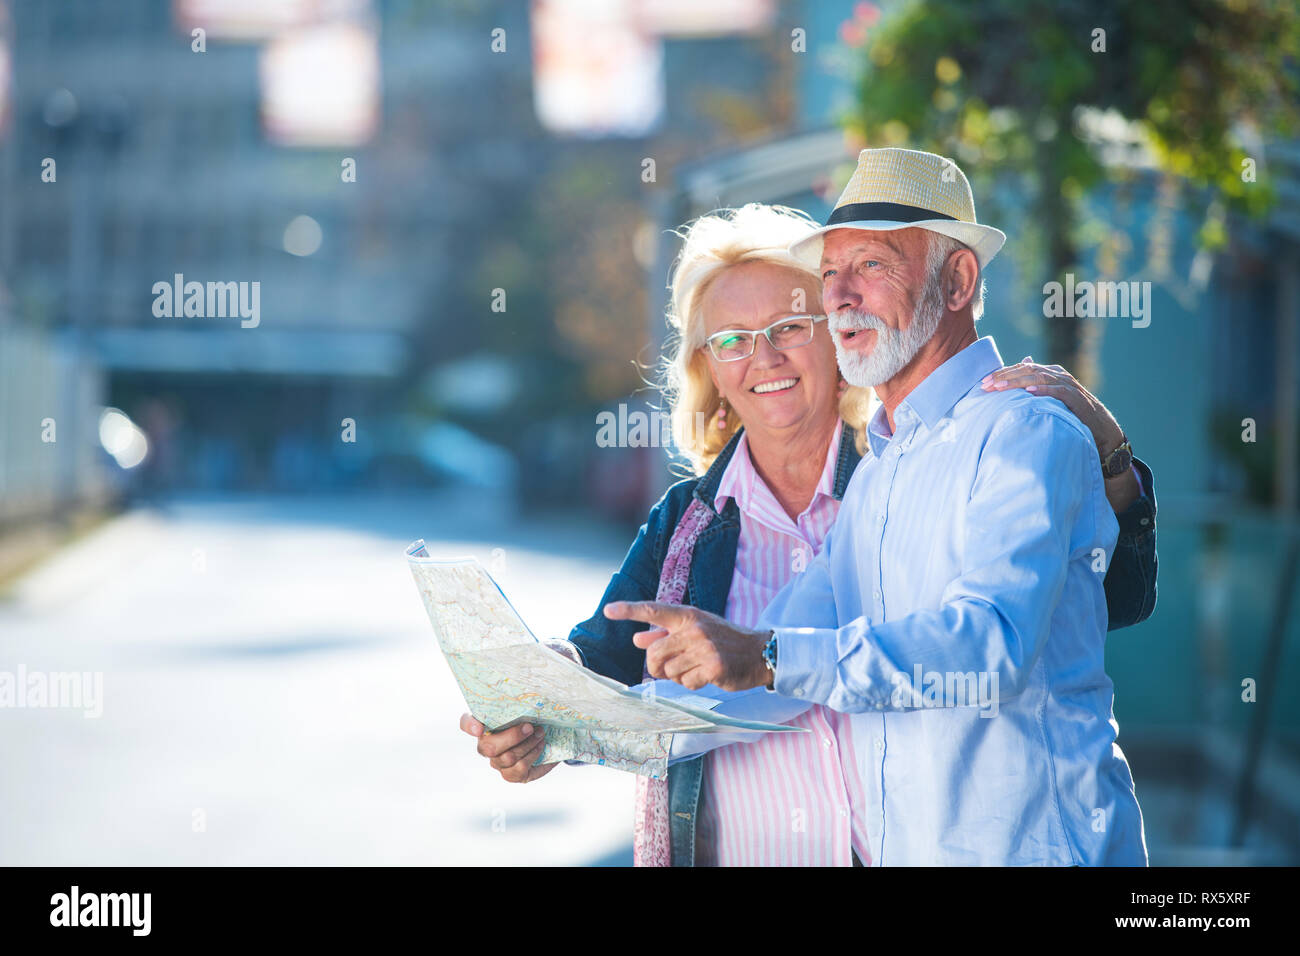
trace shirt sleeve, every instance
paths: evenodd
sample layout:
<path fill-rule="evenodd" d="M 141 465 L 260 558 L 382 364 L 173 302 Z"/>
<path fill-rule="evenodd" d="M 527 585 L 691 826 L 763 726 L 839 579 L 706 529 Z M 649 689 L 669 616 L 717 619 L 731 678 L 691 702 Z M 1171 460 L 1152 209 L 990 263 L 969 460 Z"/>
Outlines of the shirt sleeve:
<path fill-rule="evenodd" d="M 838 624 L 830 571 L 829 557 L 838 523 L 834 523 L 828 531 L 819 550 L 811 562 L 803 571 L 796 573 L 772 599 L 759 617 L 755 627 L 760 630 L 775 629 L 781 622 L 796 620 L 807 627 L 832 628 Z"/>
<path fill-rule="evenodd" d="M 1019 695 L 1044 646 L 1072 561 L 1094 560 L 1094 548 L 1103 547 L 1105 568 L 1116 540 L 1116 520 L 1105 500 L 1093 441 L 1067 413 L 1041 405 L 1009 409 L 995 426 L 982 450 L 966 513 L 964 570 L 947 587 L 938 606 L 878 624 L 861 617 L 840 627 L 777 626 L 777 692 L 847 712 L 911 709 L 922 688 L 913 688 L 915 664 L 927 671 L 986 674 L 995 677 L 999 700 Z M 798 614 L 808 608 L 805 598 L 822 598 L 827 583 L 815 577 L 797 583 L 779 611 L 783 624 L 802 624 Z M 836 562 L 836 552 L 826 547 L 827 563 Z M 1099 580 L 1096 613 L 1102 613 Z M 951 707 L 963 701 L 943 701 Z"/>
<path fill-rule="evenodd" d="M 614 574 L 593 615 L 572 629 L 567 638 L 578 650 L 585 667 L 630 686 L 641 681 L 644 669 L 645 652 L 633 644 L 633 636 L 646 626 L 639 621 L 606 619 L 602 610 L 609 602 L 653 600 L 657 593 L 660 570 L 659 543 L 668 529 L 674 526 L 681 509 L 681 501 L 690 496 L 690 487 L 673 486 L 652 509 L 645 523 L 641 527 L 618 572 Z"/>

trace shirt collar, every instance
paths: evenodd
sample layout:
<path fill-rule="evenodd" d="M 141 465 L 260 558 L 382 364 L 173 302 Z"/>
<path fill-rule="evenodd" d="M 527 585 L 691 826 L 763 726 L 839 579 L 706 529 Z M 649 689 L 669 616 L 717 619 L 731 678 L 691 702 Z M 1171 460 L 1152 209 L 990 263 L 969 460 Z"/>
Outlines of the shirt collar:
<path fill-rule="evenodd" d="M 931 430 L 987 373 L 1002 367 L 1003 361 L 991 336 L 983 336 L 949 358 L 915 387 L 899 405 L 895 412 L 895 422 L 900 426 L 913 416 Z M 883 404 L 869 422 L 867 436 L 873 454 L 879 457 L 892 436 Z"/>
<path fill-rule="evenodd" d="M 741 432 L 738 443 L 733 451 L 726 467 L 719 479 L 713 502 L 714 512 L 721 513 L 728 498 L 735 498 L 739 507 L 743 506 L 748 497 L 748 493 L 750 486 L 749 477 L 753 470 L 749 455 L 747 434 Z"/>
<path fill-rule="evenodd" d="M 932 429 L 974 385 L 987 374 L 1003 366 L 1003 362 L 992 337 L 986 336 L 978 339 L 951 357 L 936 369 L 912 390 L 899 406 L 909 406 L 927 428 Z"/>
<path fill-rule="evenodd" d="M 866 435 L 869 448 L 873 456 L 878 459 L 882 456 L 886 446 L 892 437 L 885 409 L 882 403 L 867 424 Z"/>

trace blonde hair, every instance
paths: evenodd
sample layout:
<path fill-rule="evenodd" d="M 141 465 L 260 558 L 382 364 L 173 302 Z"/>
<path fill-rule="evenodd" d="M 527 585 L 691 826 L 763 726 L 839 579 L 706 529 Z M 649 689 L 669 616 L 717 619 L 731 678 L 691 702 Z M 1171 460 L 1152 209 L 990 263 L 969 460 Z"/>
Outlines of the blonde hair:
<path fill-rule="evenodd" d="M 785 206 L 751 203 L 736 209 L 724 209 L 702 216 L 676 232 L 684 242 L 670 275 L 671 298 L 666 319 L 672 328 L 661 368 L 660 389 L 671 412 L 672 429 L 678 448 L 696 475 L 704 474 L 741 425 L 735 414 L 728 415 L 724 428 L 717 427 L 716 414 L 721 398 L 709 373 L 702 302 L 711 284 L 727 269 L 742 263 L 762 262 L 791 269 L 809 278 L 817 290 L 821 280 L 815 270 L 789 252 L 789 246 L 818 227 L 805 213 Z M 872 389 L 848 386 L 840 394 L 839 415 L 855 429 L 858 452 L 865 453 L 865 426 L 875 406 Z"/>

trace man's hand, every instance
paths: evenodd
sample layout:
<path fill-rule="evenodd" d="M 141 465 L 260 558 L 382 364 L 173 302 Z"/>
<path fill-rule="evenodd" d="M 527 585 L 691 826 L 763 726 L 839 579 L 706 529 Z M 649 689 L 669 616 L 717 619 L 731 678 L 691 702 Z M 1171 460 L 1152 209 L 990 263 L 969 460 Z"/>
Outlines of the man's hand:
<path fill-rule="evenodd" d="M 460 730 L 478 739 L 478 751 L 480 755 L 489 758 L 491 766 L 498 771 L 507 782 L 520 783 L 530 782 L 539 778 L 552 770 L 557 764 L 534 765 L 544 745 L 544 728 L 523 724 L 494 733 L 487 733 L 485 726 L 468 712 L 460 717 Z"/>
<path fill-rule="evenodd" d="M 633 636 L 636 646 L 645 649 L 647 670 L 652 677 L 670 679 L 693 691 L 711 683 L 725 691 L 737 691 L 767 685 L 771 675 L 761 655 L 770 632 L 737 627 L 718 616 L 692 607 L 653 602 L 620 602 L 608 603 L 604 609 L 605 617 L 616 620 L 638 620 L 654 626 Z"/>

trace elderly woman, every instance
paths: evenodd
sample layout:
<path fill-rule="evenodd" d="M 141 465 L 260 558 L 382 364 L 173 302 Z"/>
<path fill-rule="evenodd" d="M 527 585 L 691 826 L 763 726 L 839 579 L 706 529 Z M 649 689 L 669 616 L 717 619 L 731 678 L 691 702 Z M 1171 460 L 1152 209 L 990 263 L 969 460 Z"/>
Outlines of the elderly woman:
<path fill-rule="evenodd" d="M 632 686 L 644 677 L 645 653 L 632 639 L 644 626 L 632 620 L 610 620 L 601 612 L 612 601 L 666 600 L 709 610 L 743 626 L 753 626 L 767 603 L 820 549 L 865 446 L 860 439 L 873 402 L 869 390 L 847 387 L 838 372 L 835 349 L 820 307 L 820 279 L 786 250 L 816 226 L 801 213 L 780 207 L 755 204 L 698 219 L 683 233 L 684 245 L 674 269 L 670 321 L 677 333 L 663 383 L 679 442 L 696 475 L 673 485 L 653 508 L 591 618 L 572 629 L 567 650 L 591 669 Z M 687 759 L 675 748 L 667 782 L 638 778 L 637 863 L 652 865 L 848 865 L 866 858 L 866 840 L 848 808 L 863 805 L 846 716 L 817 705 L 788 722 L 811 733 L 765 735 L 754 742 L 733 743 Z M 1105 482 L 1121 531 L 1104 583 L 1111 629 L 1137 623 L 1150 615 L 1155 599 L 1154 493 L 1151 472 L 1138 461 L 1133 469 Z M 1108 411 L 1063 369 L 1025 362 L 996 373 L 983 388 L 1025 387 L 1060 400 L 1091 430 L 1103 458 L 1126 439 Z M 554 765 L 536 765 L 545 729 L 516 727 L 492 735 L 466 714 L 461 729 L 479 738 L 478 749 L 508 781 L 527 782 L 548 773 Z"/>

